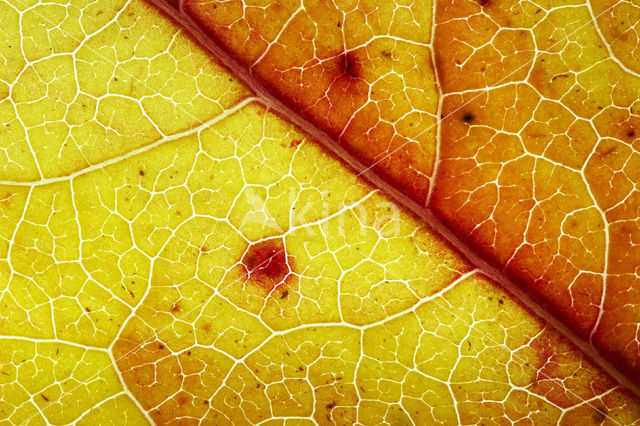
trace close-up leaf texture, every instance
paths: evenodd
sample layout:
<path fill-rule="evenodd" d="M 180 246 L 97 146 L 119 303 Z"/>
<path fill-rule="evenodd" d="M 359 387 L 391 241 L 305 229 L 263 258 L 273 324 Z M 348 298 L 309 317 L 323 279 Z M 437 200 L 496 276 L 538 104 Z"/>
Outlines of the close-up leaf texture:
<path fill-rule="evenodd" d="M 0 425 L 352 425 L 551 425 L 640 425 L 640 0 L 0 0 Z"/>

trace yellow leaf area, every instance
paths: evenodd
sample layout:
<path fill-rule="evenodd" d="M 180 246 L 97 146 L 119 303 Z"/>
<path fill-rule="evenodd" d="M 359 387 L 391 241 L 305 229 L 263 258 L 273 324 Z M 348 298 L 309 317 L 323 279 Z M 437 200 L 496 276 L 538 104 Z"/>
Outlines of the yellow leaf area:
<path fill-rule="evenodd" d="M 213 42 L 226 50 L 284 102 L 298 107 L 302 115 L 334 137 L 355 157 L 410 198 L 425 205 L 463 241 L 550 308 L 551 312 L 635 382 L 640 382 L 640 141 L 640 6 L 636 0 L 547 0 L 331 1 L 296 0 L 277 2 L 258 0 L 186 0 L 180 1 L 154 0 L 172 5 L 179 19 L 192 19 Z"/>
<path fill-rule="evenodd" d="M 550 326 L 480 272 L 430 228 L 361 179 L 307 135 L 251 97 L 251 93 L 163 15 L 141 1 L 39 3 L 13 0 L 0 4 L 3 40 L 0 46 L 3 129 L 0 135 L 0 289 L 0 420 L 5 424 L 303 424 L 516 423 L 627 424 L 640 420 L 640 402 Z"/>

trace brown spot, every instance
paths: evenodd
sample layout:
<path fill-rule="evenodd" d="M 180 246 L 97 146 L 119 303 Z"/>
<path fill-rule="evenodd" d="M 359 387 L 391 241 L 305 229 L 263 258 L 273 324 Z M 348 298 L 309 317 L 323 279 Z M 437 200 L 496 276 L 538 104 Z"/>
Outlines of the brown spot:
<path fill-rule="evenodd" d="M 270 292 L 281 286 L 287 279 L 291 275 L 290 260 L 282 239 L 272 239 L 258 242 L 250 245 L 242 258 L 242 263 L 247 271 L 247 278 L 251 281 L 256 283 Z"/>
<path fill-rule="evenodd" d="M 632 129 L 627 132 L 627 137 L 632 138 L 634 138 L 636 134 L 634 129 Z"/>
<path fill-rule="evenodd" d="M 40 395 L 45 401 L 50 402 L 49 398 L 44 395 L 45 394 L 40 394 Z"/>
<path fill-rule="evenodd" d="M 140 176 L 144 176 L 145 174 L 146 173 L 142 170 L 139 170 L 139 174 Z"/>
<path fill-rule="evenodd" d="M 602 157 L 606 157 L 615 152 L 616 152 L 617 148 L 615 145 L 613 145 L 601 151 L 595 151 Z"/>
<path fill-rule="evenodd" d="M 201 252 L 204 253 L 208 252 L 209 251 L 208 247 L 204 246 L 203 245 L 200 249 Z"/>
<path fill-rule="evenodd" d="M 464 112 L 461 117 L 462 121 L 466 123 L 470 123 L 474 121 L 475 117 L 474 116 L 471 112 Z"/>
<path fill-rule="evenodd" d="M 173 313 L 176 313 L 181 311 L 181 306 L 179 302 L 179 301 L 173 303 L 171 309 L 169 310 Z"/>
<path fill-rule="evenodd" d="M 605 421 L 608 416 L 608 411 L 605 407 L 600 405 L 601 406 L 594 407 L 593 410 L 592 417 L 593 421 L 597 424 L 601 424 Z"/>
<path fill-rule="evenodd" d="M 284 290 L 281 295 L 280 298 L 283 299 L 287 297 L 289 293 L 288 290 Z"/>

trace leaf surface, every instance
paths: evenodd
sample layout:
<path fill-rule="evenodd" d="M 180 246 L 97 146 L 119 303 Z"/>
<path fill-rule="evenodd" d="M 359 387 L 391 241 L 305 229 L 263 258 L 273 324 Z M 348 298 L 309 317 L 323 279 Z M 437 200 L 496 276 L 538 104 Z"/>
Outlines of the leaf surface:
<path fill-rule="evenodd" d="M 7 41 L 0 50 L 8 65 L 1 69 L 0 108 L 5 118 L 0 140 L 0 278 L 0 390 L 0 419 L 8 424 L 199 424 L 314 423 L 324 424 L 435 423 L 632 423 L 640 420 L 640 402 L 551 325 L 490 278 L 422 220 L 357 175 L 312 136 L 273 109 L 166 16 L 144 1 L 44 3 L 11 0 L 0 5 Z M 364 4 L 343 6 L 341 28 L 352 28 L 365 17 L 362 34 L 347 32 L 350 47 L 362 45 L 363 57 L 380 48 L 391 49 L 392 65 L 376 62 L 379 103 L 358 96 L 360 59 L 345 68 L 349 83 L 313 104 L 295 104 L 310 111 L 308 117 L 367 164 L 409 141 L 413 151 L 398 150 L 375 169 L 418 200 L 425 196 L 436 151 L 434 125 L 438 102 L 434 77 L 428 65 L 431 16 L 413 4 L 384 10 Z M 258 26 L 267 35 L 283 26 L 275 17 L 288 15 L 284 4 Z M 247 32 L 239 18 L 227 24 L 230 43 Z M 316 5 L 298 15 L 327 19 L 337 14 Z M 360 130 L 374 122 L 379 128 L 364 139 Z M 245 45 L 250 60 L 261 43 Z M 327 82 L 316 68 L 316 88 Z M 278 54 L 272 66 L 281 66 L 287 55 Z M 305 91 L 287 96 L 311 99 Z M 358 108 L 376 110 L 380 114 L 358 113 Z M 327 52 L 338 45 L 327 38 Z M 389 92 L 399 100 L 386 105 Z M 231 2 L 225 16 L 234 16 Z"/>
<path fill-rule="evenodd" d="M 638 183 L 640 178 L 638 99 L 640 95 L 640 57 L 638 33 L 640 6 L 629 1 L 550 1 L 539 4 L 515 1 L 473 0 L 374 3 L 366 2 L 290 2 L 268 6 L 259 2 L 237 0 L 214 3 L 202 0 L 171 1 L 176 16 L 193 20 L 199 29 L 247 68 L 251 76 L 300 109 L 302 115 L 331 135 L 339 128 L 338 142 L 360 161 L 414 201 L 423 203 L 465 243 L 521 286 L 634 381 L 640 380 L 638 267 L 640 263 Z M 349 52 L 366 51 L 366 60 L 358 63 L 356 80 L 365 88 L 357 98 L 351 90 L 335 90 L 342 77 L 316 64 L 332 63 L 343 47 Z M 398 72 L 407 78 L 395 79 L 381 92 L 376 89 L 382 77 Z M 412 113 L 424 109 L 429 120 L 416 128 Z M 339 117 L 325 112 L 333 106 L 348 105 Z M 373 48 L 383 42 L 395 47 L 381 52 Z M 415 84 L 408 69 L 422 71 Z M 421 132 L 407 135 L 401 123 Z M 386 63 L 390 50 L 393 66 L 407 68 L 390 69 Z M 404 151 L 418 145 L 424 155 Z M 377 130 L 388 127 L 382 144 Z M 332 20 L 341 23 L 337 30 L 327 22 Z M 421 108 L 415 98 L 430 105 Z"/>
<path fill-rule="evenodd" d="M 637 43 L 632 27 L 625 26 L 640 10 L 633 2 L 580 2 L 535 6 L 513 3 L 509 8 L 487 1 L 484 7 L 459 0 L 442 9 L 436 31 L 436 50 L 441 53 L 440 65 L 444 93 L 441 156 L 431 205 L 445 221 L 550 307 L 552 311 L 635 381 L 640 378 L 640 354 L 638 324 L 640 252 L 638 248 L 640 209 L 638 187 L 640 176 L 638 97 L 640 90 Z M 460 39 L 472 23 L 485 30 L 481 38 Z M 481 53 L 493 39 L 501 41 L 489 56 Z M 488 77 L 475 79 L 464 78 L 468 74 Z"/>

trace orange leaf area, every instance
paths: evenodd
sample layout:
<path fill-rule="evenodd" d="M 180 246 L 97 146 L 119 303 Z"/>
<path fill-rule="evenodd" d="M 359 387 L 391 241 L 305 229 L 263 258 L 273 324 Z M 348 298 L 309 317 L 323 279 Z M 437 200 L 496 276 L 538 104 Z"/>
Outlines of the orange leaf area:
<path fill-rule="evenodd" d="M 639 281 L 640 199 L 640 160 L 639 75 L 633 68 L 638 62 L 637 40 L 631 36 L 613 35 L 616 28 L 626 29 L 624 22 L 640 10 L 627 2 L 594 2 L 583 4 L 536 7 L 517 3 L 474 5 L 463 0 L 441 7 L 435 37 L 444 90 L 441 155 L 431 204 L 439 216 L 452 228 L 543 301 L 558 316 L 634 380 L 640 379 Z"/>

